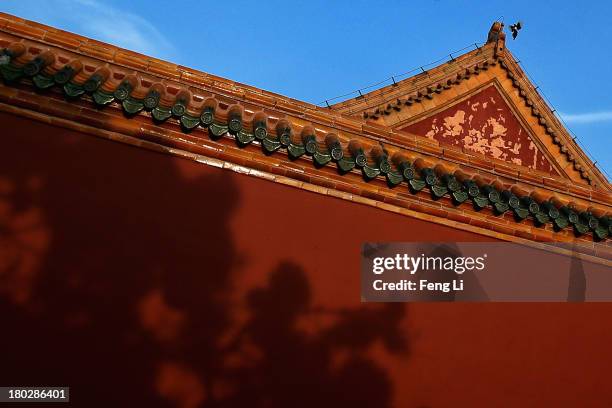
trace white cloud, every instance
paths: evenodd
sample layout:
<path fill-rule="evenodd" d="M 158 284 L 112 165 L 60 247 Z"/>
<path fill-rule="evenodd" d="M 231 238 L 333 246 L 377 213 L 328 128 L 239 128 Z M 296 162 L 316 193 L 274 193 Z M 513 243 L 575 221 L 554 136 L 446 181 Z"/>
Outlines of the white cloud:
<path fill-rule="evenodd" d="M 34 1 L 22 0 L 18 2 L 8 3 L 9 12 L 27 19 L 31 19 L 44 24 L 50 25 L 88 37 L 134 51 L 164 59 L 171 59 L 175 57 L 175 49 L 170 41 L 151 23 L 139 15 L 124 11 L 97 0 L 78 0 Z"/>
<path fill-rule="evenodd" d="M 92 0 L 76 0 L 74 3 L 79 5 L 80 20 L 85 22 L 84 28 L 89 31 L 94 38 L 135 51 L 147 54 L 170 53 L 173 47 L 170 42 L 153 25 L 143 18 L 137 15 L 121 11 Z"/>
<path fill-rule="evenodd" d="M 602 111 L 596 112 L 574 114 L 560 113 L 560 115 L 565 122 L 570 123 L 574 123 L 583 124 L 605 122 L 612 121 L 612 111 Z"/>

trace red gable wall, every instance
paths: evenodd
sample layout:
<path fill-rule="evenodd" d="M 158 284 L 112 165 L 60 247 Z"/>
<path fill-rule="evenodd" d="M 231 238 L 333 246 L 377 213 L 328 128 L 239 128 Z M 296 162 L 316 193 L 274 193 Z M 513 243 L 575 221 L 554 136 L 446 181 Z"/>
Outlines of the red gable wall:
<path fill-rule="evenodd" d="M 605 324 L 612 309 L 610 304 L 361 304 L 359 298 L 359 250 L 363 241 L 390 240 L 484 240 L 481 236 L 132 147 L 1 114 L 3 133 L 0 155 L 0 313 L 3 329 L 0 344 L 4 352 L 0 384 L 69 384 L 74 406 L 165 406 L 194 407 L 203 401 L 207 406 L 340 407 L 409 407 L 496 406 L 583 406 L 612 399 L 608 378 L 612 354 L 604 352 L 612 342 L 612 333 Z"/>
<path fill-rule="evenodd" d="M 442 143 L 454 145 L 492 157 L 535 169 L 556 174 L 556 172 L 545 157 L 531 140 L 529 135 L 514 115 L 495 86 L 490 86 L 466 99 L 423 120 L 402 128 L 404 131 L 434 139 Z"/>

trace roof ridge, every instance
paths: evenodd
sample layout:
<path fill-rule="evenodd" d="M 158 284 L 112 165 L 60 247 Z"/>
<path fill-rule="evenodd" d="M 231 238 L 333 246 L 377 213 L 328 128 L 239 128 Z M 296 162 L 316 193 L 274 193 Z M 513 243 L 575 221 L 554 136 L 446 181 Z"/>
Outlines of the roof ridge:
<path fill-rule="evenodd" d="M 332 105 L 330 106 L 334 109 L 341 112 L 346 112 L 351 115 L 355 115 L 373 107 L 383 105 L 396 98 L 398 94 L 402 94 L 406 92 L 416 92 L 420 90 L 427 94 L 427 88 L 454 73 L 458 72 L 457 66 L 460 66 L 459 70 L 469 67 L 460 65 L 471 59 L 470 67 L 485 60 L 492 58 L 495 54 L 493 45 L 486 44 L 481 47 L 455 57 L 428 70 L 423 70 L 422 72 L 388 85 Z M 360 109 L 351 109 L 357 105 L 361 105 Z M 480 58 L 473 60 L 475 56 L 480 56 Z"/>
<path fill-rule="evenodd" d="M 603 186 L 605 190 L 612 192 L 612 185 L 608 179 L 604 174 L 592 161 L 584 151 L 576 142 L 566 127 L 556 116 L 547 102 L 541 95 L 517 62 L 512 54 L 509 50 L 505 49 L 503 55 L 500 66 L 506 70 L 507 76 L 513 81 L 513 86 L 517 88 L 519 92 L 519 96 L 523 99 L 526 105 L 531 108 L 531 114 L 538 119 L 538 123 L 544 128 L 545 133 L 551 137 L 554 144 L 558 145 L 561 153 L 565 155 L 582 177 L 592 182 L 593 178 L 597 179 L 599 185 Z M 517 76 L 512 71 L 518 72 Z M 589 169 L 594 175 L 589 174 Z M 523 78 L 523 84 L 520 83 Z"/>
<path fill-rule="evenodd" d="M 352 114 L 357 113 L 361 113 L 375 105 L 386 104 L 398 94 L 402 94 L 406 92 L 407 86 L 410 91 L 416 91 L 420 88 L 424 89 L 423 95 L 431 94 L 430 86 L 435 83 L 440 81 L 440 79 L 457 73 L 456 69 L 449 73 L 449 70 L 444 67 L 459 65 L 467 60 L 471 60 L 470 66 L 475 66 L 478 70 L 478 63 L 492 58 L 496 60 L 498 55 L 505 50 L 505 34 L 503 31 L 504 24 L 495 20 L 489 31 L 486 42 L 480 47 L 475 43 L 476 49 L 453 58 L 452 54 L 448 54 L 452 59 L 436 66 L 429 70 L 425 70 L 421 67 L 422 72 L 397 82 L 393 79 L 393 83 L 381 88 L 376 89 L 365 94 L 359 92 L 359 96 L 331 105 L 337 110 L 347 112 L 346 108 L 367 100 L 368 96 L 373 97 L 391 94 L 382 102 L 366 103 L 367 107 L 356 110 L 349 110 Z M 466 69 L 466 75 L 469 77 L 471 73 L 469 67 L 461 66 L 460 69 Z M 432 75 L 442 73 L 441 78 L 432 78 Z M 426 76 L 427 81 L 416 81 Z M 451 82 L 463 79 L 459 76 Z M 473 61 L 474 56 L 482 56 Z"/>
<path fill-rule="evenodd" d="M 0 30 L 24 38 L 44 43 L 50 46 L 62 49 L 68 52 L 78 53 L 84 56 L 163 78 L 175 82 L 187 81 L 191 87 L 213 88 L 219 92 L 233 90 L 239 90 L 261 96 L 268 100 L 277 100 L 277 102 L 291 106 L 296 105 L 304 111 L 312 111 L 332 117 L 346 117 L 348 121 L 362 122 L 359 118 L 355 118 L 330 109 L 274 92 L 259 88 L 200 70 L 169 62 L 165 60 L 129 50 L 118 46 L 22 18 L 0 11 Z"/>

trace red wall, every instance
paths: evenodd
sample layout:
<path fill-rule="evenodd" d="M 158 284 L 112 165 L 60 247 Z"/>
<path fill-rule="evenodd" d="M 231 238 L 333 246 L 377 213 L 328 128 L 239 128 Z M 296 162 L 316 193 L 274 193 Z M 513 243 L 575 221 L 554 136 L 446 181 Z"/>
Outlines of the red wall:
<path fill-rule="evenodd" d="M 605 304 L 361 304 L 359 298 L 359 250 L 363 241 L 454 240 L 483 240 L 480 236 L 191 162 L 22 119 L 0 114 L 0 314 L 2 323 L 0 385 L 69 385 L 75 406 L 215 406 L 317 407 L 322 406 L 422 407 L 471 406 L 607 406 L 612 400 L 607 374 L 612 360 L 612 330 L 607 322 L 612 306 Z"/>

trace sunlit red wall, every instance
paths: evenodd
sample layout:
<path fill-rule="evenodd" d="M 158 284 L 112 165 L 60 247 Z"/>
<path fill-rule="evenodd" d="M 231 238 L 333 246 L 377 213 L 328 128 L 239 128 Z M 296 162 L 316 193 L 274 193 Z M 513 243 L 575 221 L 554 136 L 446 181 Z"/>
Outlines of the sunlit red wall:
<path fill-rule="evenodd" d="M 2 323 L 0 385 L 69 385 L 75 406 L 281 407 L 360 406 L 382 407 L 515 406 L 607 406 L 612 400 L 607 373 L 612 362 L 612 331 L 608 319 L 612 306 L 601 304 L 361 304 L 359 294 L 359 254 L 362 241 L 485 240 L 481 236 L 129 146 L 0 113 L 0 318 Z"/>

